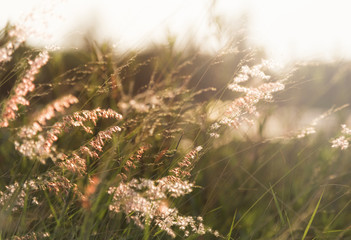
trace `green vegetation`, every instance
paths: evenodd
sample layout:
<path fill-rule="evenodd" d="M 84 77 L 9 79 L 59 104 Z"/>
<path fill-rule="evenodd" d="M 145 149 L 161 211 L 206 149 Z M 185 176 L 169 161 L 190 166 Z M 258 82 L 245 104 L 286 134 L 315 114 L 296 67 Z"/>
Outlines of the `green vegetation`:
<path fill-rule="evenodd" d="M 0 53 L 4 54 L 0 61 L 1 122 L 0 135 L 0 227 L 1 239 L 168 239 L 172 238 L 185 239 L 347 239 L 351 237 L 349 222 L 351 167 L 349 151 L 331 147 L 346 146 L 349 133 L 346 125 L 339 135 L 340 125 L 347 122 L 348 112 L 343 105 L 350 102 L 347 86 L 349 71 L 349 63 L 308 65 L 288 70 L 273 71 L 270 62 L 261 61 L 261 54 L 246 51 L 242 40 L 236 53 L 229 50 L 213 56 L 204 55 L 193 50 L 179 51 L 171 44 L 148 49 L 139 53 L 118 54 L 107 44 L 98 45 L 89 41 L 81 50 L 48 52 L 42 49 L 35 49 L 18 40 L 10 26 L 1 32 Z"/>

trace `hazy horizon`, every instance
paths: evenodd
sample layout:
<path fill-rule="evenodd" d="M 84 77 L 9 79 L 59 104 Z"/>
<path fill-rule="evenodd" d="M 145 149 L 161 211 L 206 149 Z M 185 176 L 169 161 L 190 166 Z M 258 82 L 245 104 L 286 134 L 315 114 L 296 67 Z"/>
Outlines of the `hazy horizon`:
<path fill-rule="evenodd" d="M 41 14 L 45 11 L 41 0 L 31 1 L 15 0 L 5 4 L 0 10 L 0 26 L 5 26 L 6 22 L 17 23 L 23 16 L 33 13 L 35 28 L 39 31 L 49 32 L 53 38 L 29 39 L 31 43 L 43 45 L 54 44 L 61 46 L 68 46 L 83 37 L 86 33 L 90 33 L 98 41 L 108 40 L 120 49 L 139 49 L 152 42 L 159 43 L 165 43 L 168 36 L 176 36 L 178 45 L 186 45 L 190 39 L 201 46 L 204 51 L 216 51 L 226 43 L 226 39 L 220 37 L 229 37 L 237 35 L 242 30 L 246 32 L 248 42 L 252 48 L 259 48 L 264 50 L 269 58 L 284 63 L 297 60 L 320 60 L 351 59 L 351 35 L 345 29 L 346 23 L 351 20 L 351 16 L 346 12 L 350 4 L 346 1 L 278 1 L 274 0 L 264 1 L 225 1 L 203 1 L 199 0 L 187 1 L 162 1 L 158 0 L 144 1 L 135 0 L 126 2 L 106 0 L 100 1 L 95 0 L 57 1 L 61 3 L 52 8 L 52 13 L 42 18 Z"/>

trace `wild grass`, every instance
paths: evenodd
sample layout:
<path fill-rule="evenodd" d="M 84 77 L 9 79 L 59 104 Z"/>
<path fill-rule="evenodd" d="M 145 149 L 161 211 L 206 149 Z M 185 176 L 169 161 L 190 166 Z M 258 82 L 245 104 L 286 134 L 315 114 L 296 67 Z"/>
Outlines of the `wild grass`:
<path fill-rule="evenodd" d="M 348 214 L 350 201 L 348 139 L 349 129 L 343 124 L 341 136 L 335 136 L 336 129 L 330 134 L 317 124 L 337 114 L 343 123 L 346 118 L 337 107 L 315 116 L 316 121 L 290 129 L 276 136 L 271 136 L 278 126 L 268 124 L 278 117 L 280 123 L 288 120 L 281 112 L 300 101 L 293 94 L 301 83 L 308 85 L 306 81 L 296 79 L 306 69 L 302 67 L 294 72 L 274 72 L 270 62 L 258 60 L 260 56 L 251 52 L 234 52 L 213 56 L 203 56 L 195 52 L 180 52 L 170 46 L 143 52 L 117 55 L 108 44 L 87 46 L 79 51 L 52 51 L 31 48 L 8 27 L 2 33 L 0 53 L 1 118 L 0 139 L 0 230 L 2 239 L 212 239 L 216 238 L 235 239 L 346 239 L 350 237 Z M 292 121 L 299 121 L 297 114 Z M 342 147 L 343 151 L 331 147 Z"/>

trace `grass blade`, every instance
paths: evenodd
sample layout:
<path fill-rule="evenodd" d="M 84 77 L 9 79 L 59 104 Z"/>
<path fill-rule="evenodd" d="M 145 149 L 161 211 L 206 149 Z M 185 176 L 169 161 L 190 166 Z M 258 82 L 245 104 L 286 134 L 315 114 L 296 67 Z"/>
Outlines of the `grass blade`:
<path fill-rule="evenodd" d="M 289 218 L 286 211 L 284 211 L 285 217 L 286 217 L 289 228 L 290 233 L 291 235 L 291 239 L 295 239 L 293 237 L 293 233 Z"/>
<path fill-rule="evenodd" d="M 322 198 L 324 193 L 324 191 L 323 191 L 315 208 L 313 213 L 307 226 L 305 230 L 303 235 L 302 240 L 304 240 L 307 235 L 308 232 L 313 221 L 315 216 L 320 204 Z"/>
<path fill-rule="evenodd" d="M 279 205 L 277 198 L 274 191 L 273 190 L 272 186 L 270 186 L 270 187 L 274 201 L 279 215 L 281 221 L 284 226 L 285 223 L 282 212 Z"/>
<path fill-rule="evenodd" d="M 237 212 L 237 210 L 235 210 L 235 211 L 231 225 L 229 233 L 227 235 L 227 240 L 230 240 L 231 238 L 232 231 L 234 228 L 234 224 Z"/>

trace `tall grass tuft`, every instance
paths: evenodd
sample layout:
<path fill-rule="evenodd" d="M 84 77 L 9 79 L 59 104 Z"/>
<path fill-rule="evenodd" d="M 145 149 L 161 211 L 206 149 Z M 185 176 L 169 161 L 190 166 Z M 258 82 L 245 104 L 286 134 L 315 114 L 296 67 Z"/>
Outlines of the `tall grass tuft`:
<path fill-rule="evenodd" d="M 278 129 L 273 123 L 286 122 L 281 105 L 289 100 L 289 92 L 297 87 L 287 75 L 274 72 L 274 64 L 250 52 L 222 51 L 220 55 L 205 57 L 192 50 L 182 52 L 174 49 L 171 44 L 164 48 L 135 53 L 116 54 L 108 44 L 87 44 L 86 49 L 74 51 L 51 51 L 47 49 L 35 49 L 26 45 L 24 29 L 8 26 L 1 32 L 0 47 L 0 239 L 192 239 L 309 239 L 327 236 L 342 239 L 350 233 L 344 221 L 350 201 L 343 198 L 350 193 L 345 170 L 350 166 L 345 161 L 351 130 L 343 123 L 340 136 L 329 138 L 318 131 L 316 124 L 343 108 L 331 108 L 301 129 L 269 138 L 267 132 Z M 325 143 L 320 139 L 331 139 Z"/>
<path fill-rule="evenodd" d="M 144 230 L 144 238 L 168 235 L 173 238 L 180 236 L 187 237 L 208 234 L 219 238 L 219 232 L 206 225 L 202 216 L 187 216 L 178 211 L 176 199 L 189 194 L 197 187 L 192 172 L 196 164 L 210 148 L 211 136 L 220 137 L 221 131 L 228 126 L 238 128 L 243 123 L 253 124 L 253 117 L 258 115 L 255 105 L 261 100 L 272 100 L 272 93 L 283 89 L 284 85 L 279 82 L 272 82 L 262 69 L 268 65 L 264 63 L 251 67 L 244 65 L 227 88 L 244 94 L 229 105 L 223 117 L 210 120 L 206 117 L 210 100 L 200 102 L 195 98 L 215 88 L 197 89 L 188 86 L 191 75 L 181 74 L 183 68 L 190 64 L 186 58 L 163 69 L 155 65 L 152 74 L 144 86 L 134 87 L 138 82 L 133 81 L 130 75 L 136 74 L 143 65 L 153 59 L 138 63 L 138 55 L 126 59 L 121 62 L 108 52 L 85 65 L 76 67 L 56 77 L 49 75 L 51 79 L 44 79 L 44 72 L 54 71 L 55 63 L 49 64 L 63 53 L 44 50 L 38 53 L 30 49 L 25 52 L 17 50 L 24 42 L 10 31 L 3 35 L 12 37 L 2 48 L 3 56 L 1 63 L 4 71 L 17 65 L 15 61 L 23 61 L 24 67 L 17 69 L 12 89 L 6 97 L 2 99 L 1 122 L 2 141 L 6 141 L 16 150 L 6 162 L 9 172 L 5 176 L 0 194 L 1 214 L 1 234 L 6 238 L 16 235 L 18 239 L 35 238 L 85 239 L 89 236 L 99 237 L 136 236 Z M 200 133 L 204 128 L 208 139 L 196 140 L 199 146 L 188 146 L 188 152 L 178 149 L 183 137 L 189 139 L 190 135 L 186 132 L 189 126 Z M 239 84 L 250 79 L 260 84 L 256 87 L 246 87 Z M 35 55 L 28 59 L 28 52 Z M 11 81 L 5 77 L 1 82 Z M 17 54 L 16 59 L 10 59 Z M 141 230 L 135 231 L 135 226 Z"/>

